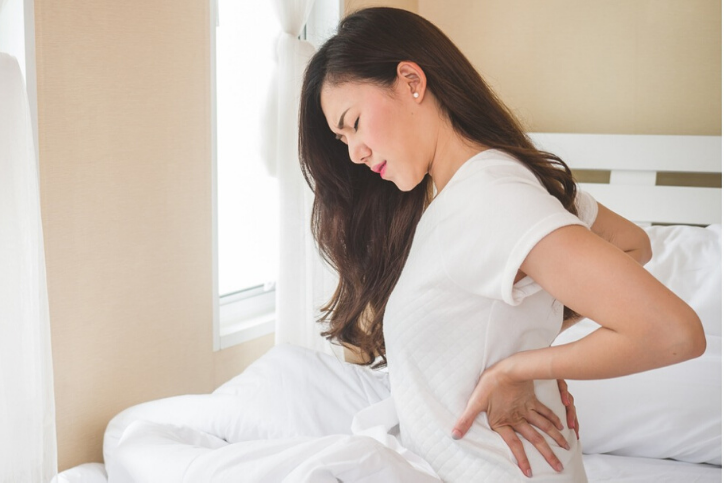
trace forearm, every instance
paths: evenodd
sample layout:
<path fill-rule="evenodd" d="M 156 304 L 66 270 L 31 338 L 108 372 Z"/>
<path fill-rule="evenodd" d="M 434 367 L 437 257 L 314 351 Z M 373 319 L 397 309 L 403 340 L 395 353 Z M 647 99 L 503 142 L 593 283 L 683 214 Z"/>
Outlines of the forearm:
<path fill-rule="evenodd" d="M 553 347 L 521 352 L 501 361 L 498 369 L 516 381 L 543 379 L 603 379 L 617 377 L 644 371 L 684 361 L 697 355 L 688 344 L 688 338 L 682 338 L 681 342 L 668 346 L 666 350 L 661 350 L 659 345 L 648 339 L 623 335 L 602 327 L 584 338 L 572 343 Z"/>
<path fill-rule="evenodd" d="M 591 231 L 595 234 L 618 248 L 628 255 L 641 265 L 644 265 L 650 261 L 652 255 L 650 241 L 647 234 L 642 228 L 618 215 L 599 203 L 598 206 L 598 213 L 595 221 L 591 227 Z"/>

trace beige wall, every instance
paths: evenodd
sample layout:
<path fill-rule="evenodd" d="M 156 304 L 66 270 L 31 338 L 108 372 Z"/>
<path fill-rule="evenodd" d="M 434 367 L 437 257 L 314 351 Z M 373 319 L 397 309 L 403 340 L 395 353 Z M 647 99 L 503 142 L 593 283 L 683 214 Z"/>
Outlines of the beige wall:
<path fill-rule="evenodd" d="M 600 133 L 721 135 L 721 0 L 445 0 L 378 0 L 347 0 L 348 10 L 375 5 L 393 6 L 414 11 L 436 24 L 460 47 L 502 99 L 531 131 Z"/>
<path fill-rule="evenodd" d="M 347 13 L 369 7 L 382 6 L 404 9 L 413 12 L 418 13 L 418 0 L 345 0 L 344 5 L 344 11 Z"/>
<path fill-rule="evenodd" d="M 274 344 L 272 336 L 216 353 L 212 351 L 211 184 L 208 1 L 99 2 L 92 0 L 35 0 L 38 90 L 40 175 L 54 363 L 60 470 L 88 461 L 101 461 L 102 435 L 109 418 L 135 403 L 178 394 L 207 392 L 240 371 Z"/>
<path fill-rule="evenodd" d="M 515 0 L 455 1 L 419 0 L 419 13 L 435 23 L 450 36 L 531 131 L 650 134 L 686 134 L 721 135 L 721 0 L 546 0 Z"/>

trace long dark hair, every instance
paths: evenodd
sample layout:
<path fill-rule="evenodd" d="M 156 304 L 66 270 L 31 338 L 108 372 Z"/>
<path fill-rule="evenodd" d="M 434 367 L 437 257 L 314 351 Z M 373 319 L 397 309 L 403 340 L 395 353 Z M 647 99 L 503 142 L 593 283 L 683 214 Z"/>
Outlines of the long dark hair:
<path fill-rule="evenodd" d="M 456 131 L 466 139 L 503 151 L 519 159 L 534 173 L 550 194 L 556 197 L 569 212 L 577 214 L 575 204 L 576 186 L 570 171 L 563 161 L 553 154 L 537 150 L 514 117 L 485 83 L 480 75 L 450 39 L 429 21 L 408 11 L 390 8 L 369 8 L 350 14 L 339 23 L 337 34 L 327 40 L 310 61 L 305 73 L 301 95 L 299 148 L 302 171 L 315 196 L 312 215 L 312 230 L 322 256 L 339 274 L 339 283 L 331 300 L 323 307 L 320 322 L 329 323 L 329 328 L 321 335 L 359 349 L 367 364 L 372 364 L 378 355 L 383 359 L 375 366 L 386 364 L 382 322 L 387 301 L 400 275 L 410 249 L 417 224 L 432 195 L 432 183 L 429 175 L 412 191 L 402 192 L 392 183 L 383 181 L 366 166 L 350 162 L 348 148 L 330 131 L 321 107 L 321 91 L 324 84 L 337 85 L 350 81 L 368 82 L 389 89 L 397 79 L 397 66 L 402 61 L 414 61 L 426 74 L 427 86 Z"/>

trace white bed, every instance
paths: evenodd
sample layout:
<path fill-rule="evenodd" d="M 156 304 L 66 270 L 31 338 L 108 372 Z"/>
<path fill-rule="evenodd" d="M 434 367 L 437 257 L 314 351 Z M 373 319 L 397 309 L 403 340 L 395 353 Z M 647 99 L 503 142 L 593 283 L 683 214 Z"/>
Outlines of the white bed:
<path fill-rule="evenodd" d="M 534 134 L 533 139 L 541 147 L 560 155 L 574 170 L 611 170 L 610 184 L 583 184 L 601 203 L 637 222 L 675 224 L 671 226 L 647 226 L 655 256 L 646 268 L 695 309 L 704 323 L 708 346 L 703 357 L 682 364 L 631 376 L 603 381 L 569 381 L 570 391 L 576 399 L 586 469 L 590 482 L 721 482 L 721 188 L 655 186 L 657 172 L 721 173 L 721 137 Z M 400 446 L 394 437 L 394 417 L 378 428 L 368 424 L 365 408 L 385 406 L 389 392 L 386 374 L 338 361 L 333 357 L 290 346 L 277 346 L 245 371 L 209 395 L 189 395 L 148 402 L 123 411 L 108 424 L 104 442 L 105 464 L 91 463 L 67 470 L 56 477 L 58 483 L 245 481 L 343 482 L 438 481 L 427 474 L 426 464 Z M 581 337 L 598 327 L 586 319 L 559 336 L 556 343 L 564 343 Z"/>

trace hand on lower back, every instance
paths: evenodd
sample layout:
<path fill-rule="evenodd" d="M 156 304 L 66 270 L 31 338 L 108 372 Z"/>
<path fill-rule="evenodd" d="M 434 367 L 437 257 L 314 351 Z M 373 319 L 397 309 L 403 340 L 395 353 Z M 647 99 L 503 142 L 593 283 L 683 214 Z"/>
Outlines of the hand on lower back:
<path fill-rule="evenodd" d="M 479 414 L 485 411 L 491 429 L 497 432 L 510 448 L 524 474 L 532 477 L 530 464 L 518 435 L 522 436 L 536 447 L 552 467 L 558 471 L 562 471 L 562 465 L 544 438 L 534 427 L 538 428 L 548 435 L 562 447 L 568 449 L 568 445 L 560 430 L 564 429 L 558 417 L 547 407 L 540 402 L 535 395 L 532 381 L 516 382 L 508 378 L 493 365 L 481 375 L 465 410 L 453 429 L 453 438 L 460 439 L 466 434 Z"/>

